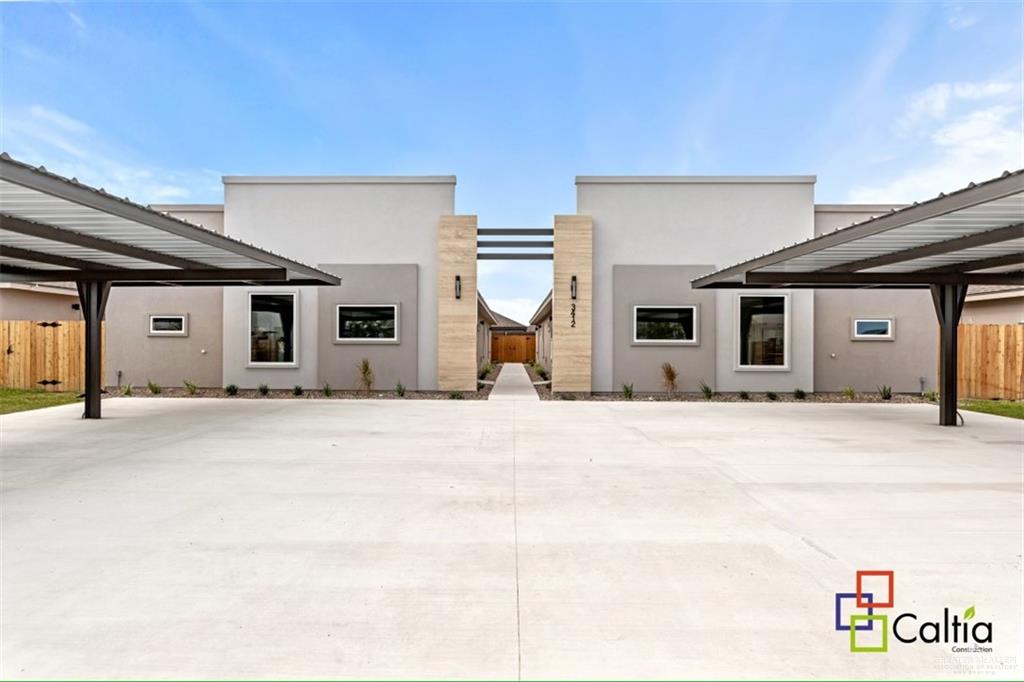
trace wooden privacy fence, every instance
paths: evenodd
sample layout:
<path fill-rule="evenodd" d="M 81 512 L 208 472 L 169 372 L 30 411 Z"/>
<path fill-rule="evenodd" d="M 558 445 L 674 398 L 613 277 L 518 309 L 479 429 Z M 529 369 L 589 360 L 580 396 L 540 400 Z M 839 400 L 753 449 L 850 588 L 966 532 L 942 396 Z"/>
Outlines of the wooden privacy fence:
<path fill-rule="evenodd" d="M 531 334 L 527 335 L 515 334 L 517 335 L 492 335 L 491 358 L 492 362 L 507 362 L 514 363 L 533 362 L 535 358 L 535 336 Z"/>
<path fill-rule="evenodd" d="M 958 326 L 958 393 L 960 398 L 971 398 L 990 399 L 994 398 L 1018 400 L 1024 399 L 1024 325 L 1010 324 L 971 324 Z"/>
<path fill-rule="evenodd" d="M 11 388 L 41 388 L 51 391 L 84 391 L 84 363 L 85 321 L 38 321 L 0 320 L 0 385 Z M 105 324 L 103 334 L 105 349 Z"/>

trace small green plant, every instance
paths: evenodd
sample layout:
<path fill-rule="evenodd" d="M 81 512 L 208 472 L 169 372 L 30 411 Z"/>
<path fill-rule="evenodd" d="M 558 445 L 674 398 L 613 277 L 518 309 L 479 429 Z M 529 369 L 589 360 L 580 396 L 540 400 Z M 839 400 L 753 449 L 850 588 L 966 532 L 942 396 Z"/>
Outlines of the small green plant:
<path fill-rule="evenodd" d="M 162 391 L 162 389 L 160 385 L 156 383 L 151 380 L 147 380 L 147 387 L 151 394 L 155 395 L 159 395 Z"/>
<path fill-rule="evenodd" d="M 623 396 L 625 400 L 631 401 L 634 397 L 634 387 L 632 383 L 628 384 L 623 384 L 622 389 Z"/>
<path fill-rule="evenodd" d="M 322 389 L 322 393 L 324 397 L 331 397 L 334 391 L 328 382 L 324 382 Z"/>
<path fill-rule="evenodd" d="M 535 362 L 531 365 L 533 370 L 541 379 L 546 381 L 548 378 L 548 374 L 546 369 L 540 364 Z"/>
<path fill-rule="evenodd" d="M 125 385 L 122 391 L 122 395 L 130 398 L 133 394 L 133 385 L 129 383 Z"/>
<path fill-rule="evenodd" d="M 483 390 L 483 389 L 485 385 L 482 381 L 478 381 L 477 384 L 477 391 Z"/>
<path fill-rule="evenodd" d="M 938 392 L 939 391 L 931 390 L 929 391 L 925 391 L 922 395 L 923 398 L 931 402 L 938 402 L 940 396 Z"/>
<path fill-rule="evenodd" d="M 765 394 L 766 398 L 770 401 L 775 401 L 778 399 L 778 395 L 775 392 L 771 391 L 767 391 Z"/>
<path fill-rule="evenodd" d="M 805 400 L 807 396 L 807 392 L 802 389 L 796 388 L 793 393 L 794 398 L 798 400 Z"/>
<path fill-rule="evenodd" d="M 303 387 L 300 385 L 295 385 L 293 388 L 292 392 L 294 396 L 299 396 L 303 395 L 304 391 Z"/>
<path fill-rule="evenodd" d="M 195 395 L 199 388 L 197 384 L 187 379 L 186 378 L 183 382 L 184 387 L 189 395 Z"/>
<path fill-rule="evenodd" d="M 362 389 L 367 392 L 371 391 L 375 380 L 375 375 L 370 360 L 366 358 L 362 358 L 358 364 L 359 382 Z"/>
<path fill-rule="evenodd" d="M 675 367 L 670 362 L 664 362 L 661 367 L 662 375 L 662 382 L 665 389 L 671 397 L 676 391 L 677 387 L 678 373 Z"/>
<path fill-rule="evenodd" d="M 749 392 L 745 390 L 738 391 L 738 395 L 741 400 L 749 400 L 750 396 Z"/>
<path fill-rule="evenodd" d="M 702 379 L 699 383 L 699 386 L 705 400 L 710 400 L 714 397 L 715 393 L 711 387 Z"/>
<path fill-rule="evenodd" d="M 239 388 L 236 384 L 228 384 L 225 388 L 225 393 L 229 396 L 234 396 L 238 394 Z"/>
<path fill-rule="evenodd" d="M 395 392 L 398 397 L 404 397 L 406 391 L 405 387 L 400 381 L 396 383 Z"/>
<path fill-rule="evenodd" d="M 878 392 L 882 400 L 888 401 L 892 399 L 893 395 L 892 387 L 888 385 L 882 385 L 877 387 Z"/>
<path fill-rule="evenodd" d="M 259 384 L 257 388 L 258 393 L 262 396 L 266 397 L 269 393 L 269 388 L 267 384 Z"/>
<path fill-rule="evenodd" d="M 577 400 L 577 395 L 573 393 L 558 393 L 557 395 L 558 399 L 568 401 L 573 401 Z"/>
<path fill-rule="evenodd" d="M 856 392 L 854 388 L 850 386 L 844 386 L 841 390 L 842 397 L 853 400 L 856 396 Z"/>
<path fill-rule="evenodd" d="M 495 367 L 492 361 L 488 361 L 481 367 L 478 376 L 479 379 L 485 379 L 490 373 L 494 371 Z"/>
<path fill-rule="evenodd" d="M 453 400 L 463 400 L 465 395 L 460 391 L 452 391 L 448 393 L 448 399 Z"/>

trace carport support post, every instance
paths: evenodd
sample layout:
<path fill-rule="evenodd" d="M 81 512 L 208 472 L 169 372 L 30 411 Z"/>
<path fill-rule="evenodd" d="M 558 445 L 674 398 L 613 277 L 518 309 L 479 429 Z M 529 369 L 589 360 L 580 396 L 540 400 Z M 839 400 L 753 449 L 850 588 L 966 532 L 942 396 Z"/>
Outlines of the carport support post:
<path fill-rule="evenodd" d="M 958 381 L 957 358 L 958 346 L 957 331 L 967 291 L 967 284 L 934 284 L 930 287 L 940 327 L 940 354 L 939 379 L 940 401 L 940 426 L 955 426 L 957 417 L 957 385 Z"/>
<path fill-rule="evenodd" d="M 85 323 L 85 406 L 83 418 L 90 419 L 99 419 L 101 415 L 102 371 L 102 321 L 111 285 L 108 281 L 87 280 L 77 282 L 80 303 Z"/>

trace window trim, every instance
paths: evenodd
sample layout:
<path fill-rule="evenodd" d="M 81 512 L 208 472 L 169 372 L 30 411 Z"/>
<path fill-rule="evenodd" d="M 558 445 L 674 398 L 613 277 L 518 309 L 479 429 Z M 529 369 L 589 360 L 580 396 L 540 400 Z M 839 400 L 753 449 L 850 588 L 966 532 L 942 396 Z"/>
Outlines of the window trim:
<path fill-rule="evenodd" d="M 862 316 L 851 318 L 851 341 L 888 341 L 890 342 L 895 340 L 895 318 L 890 316 Z M 884 322 L 888 323 L 888 334 L 884 335 L 871 335 L 857 334 L 857 322 Z"/>
<path fill-rule="evenodd" d="M 337 345 L 399 345 L 401 341 L 401 312 L 399 303 L 335 303 L 334 328 L 335 333 L 333 343 Z M 373 338 L 340 338 L 340 321 L 339 312 L 342 307 L 349 308 L 378 307 L 389 307 L 393 309 L 395 321 L 394 332 L 394 338 L 377 339 Z"/>
<path fill-rule="evenodd" d="M 247 331 L 246 337 L 247 355 L 246 367 L 251 368 L 279 369 L 291 369 L 299 367 L 300 312 L 299 301 L 300 291 L 272 290 L 247 291 L 246 327 Z M 252 361 L 252 299 L 253 295 L 287 295 L 292 297 L 293 303 L 293 362 L 262 362 Z"/>
<path fill-rule="evenodd" d="M 699 304 L 693 303 L 683 304 L 633 304 L 632 309 L 632 345 L 643 346 L 700 346 L 700 309 Z M 663 309 L 690 308 L 693 312 L 693 340 L 648 339 L 637 339 L 637 312 L 638 308 L 659 308 Z"/>
<path fill-rule="evenodd" d="M 188 314 L 149 314 L 148 319 L 149 325 L 148 336 L 153 337 L 187 337 L 189 334 L 189 323 Z M 166 331 L 154 330 L 153 325 L 154 320 L 160 318 L 178 318 L 182 320 L 182 331 Z"/>
<path fill-rule="evenodd" d="M 734 327 L 734 371 L 745 372 L 787 372 L 791 370 L 791 339 L 792 335 L 791 312 L 791 297 L 789 293 L 766 292 L 760 293 L 748 292 L 746 293 L 738 293 L 735 298 Z M 784 342 L 783 365 L 744 365 L 740 364 L 741 352 L 741 304 L 744 297 L 751 298 L 780 297 L 784 300 L 784 327 L 783 336 Z"/>

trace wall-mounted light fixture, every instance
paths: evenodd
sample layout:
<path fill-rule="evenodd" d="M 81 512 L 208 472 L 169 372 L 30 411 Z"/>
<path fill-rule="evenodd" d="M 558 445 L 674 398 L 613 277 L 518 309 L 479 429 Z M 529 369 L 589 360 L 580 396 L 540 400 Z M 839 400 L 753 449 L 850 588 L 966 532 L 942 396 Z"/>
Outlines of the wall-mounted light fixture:
<path fill-rule="evenodd" d="M 570 289 L 571 297 L 572 301 L 577 299 L 577 276 L 573 275 L 571 278 L 571 284 Z"/>
<path fill-rule="evenodd" d="M 462 291 L 462 283 L 460 275 L 455 275 L 455 281 L 454 290 L 456 299 L 461 299 Z"/>

